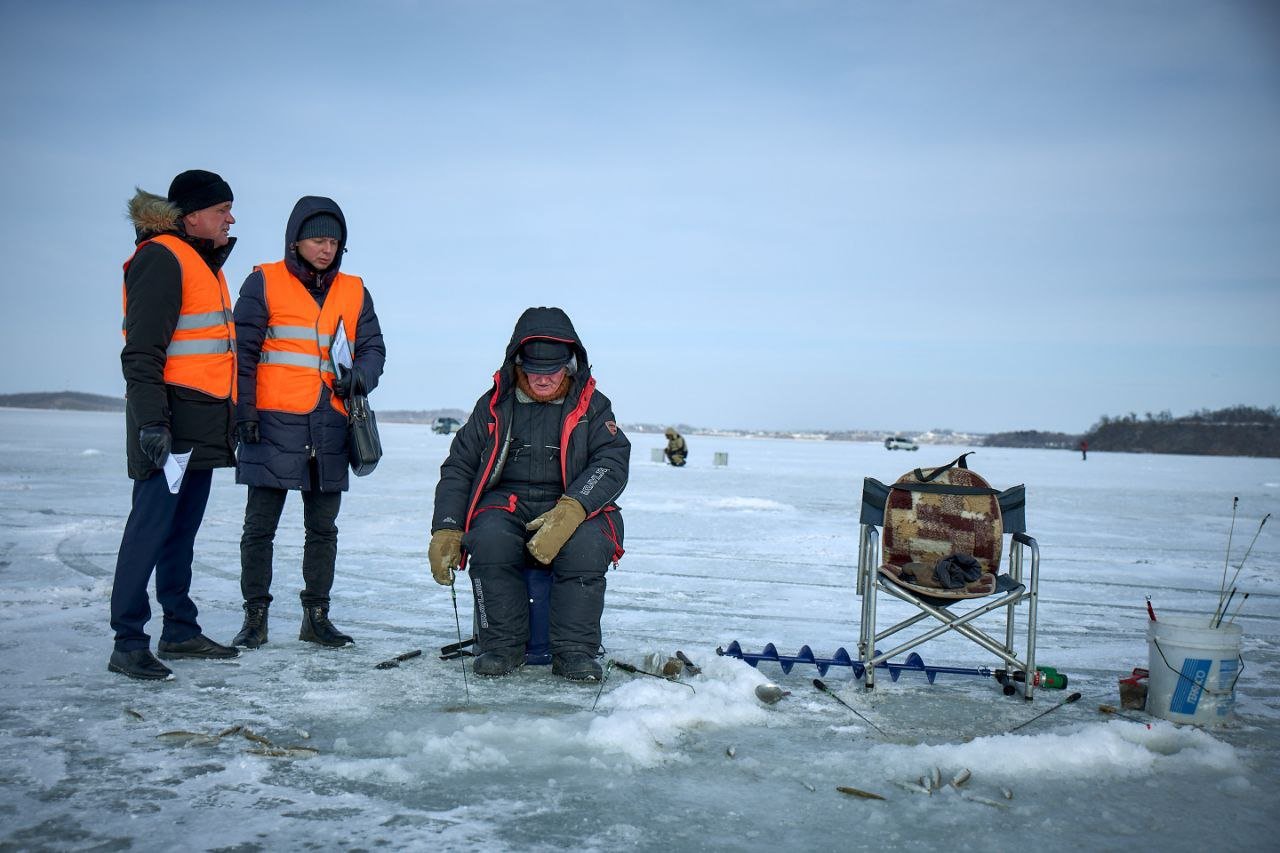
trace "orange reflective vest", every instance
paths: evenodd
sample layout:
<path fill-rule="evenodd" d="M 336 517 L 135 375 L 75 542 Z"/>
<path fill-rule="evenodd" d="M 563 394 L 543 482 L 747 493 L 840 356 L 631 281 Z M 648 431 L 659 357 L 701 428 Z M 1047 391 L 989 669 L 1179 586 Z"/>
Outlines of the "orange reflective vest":
<path fill-rule="evenodd" d="M 124 263 L 125 276 L 138 250 L 149 243 L 156 243 L 168 249 L 178 261 L 181 271 L 182 300 L 178 322 L 167 348 L 163 377 L 166 384 L 191 388 L 217 398 L 237 400 L 236 336 L 230 297 L 225 278 L 221 270 L 215 274 L 196 250 L 176 235 L 164 234 L 138 244 L 133 255 Z M 122 287 L 124 314 L 128 313 L 128 287 Z"/>
<path fill-rule="evenodd" d="M 322 384 L 332 389 L 335 376 L 330 347 L 341 321 L 350 352 L 354 355 L 357 325 L 363 305 L 364 287 L 360 277 L 338 273 L 331 284 L 322 306 L 318 305 L 310 292 L 288 269 L 283 261 L 255 267 L 264 276 L 264 297 L 268 312 L 268 323 L 257 369 L 257 408 L 301 414 L 312 412 L 319 402 Z M 331 394 L 331 405 L 344 416 L 348 413 L 342 401 Z"/>

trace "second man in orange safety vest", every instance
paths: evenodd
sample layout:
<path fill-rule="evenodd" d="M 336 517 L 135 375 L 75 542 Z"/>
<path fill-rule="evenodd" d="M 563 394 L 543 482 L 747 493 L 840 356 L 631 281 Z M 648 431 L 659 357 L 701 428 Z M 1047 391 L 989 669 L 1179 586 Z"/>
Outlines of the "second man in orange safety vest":
<path fill-rule="evenodd" d="M 343 492 L 348 488 L 347 401 L 352 394 L 365 394 L 376 387 L 385 362 L 385 348 L 373 301 L 361 278 L 339 271 L 349 235 L 344 215 L 334 200 L 308 195 L 297 202 L 287 224 L 284 260 L 257 266 L 243 284 L 235 308 L 239 377 L 237 482 L 249 485 L 241 545 L 241 584 L 246 618 L 233 645 L 256 649 L 267 642 L 274 538 L 288 491 L 302 492 L 304 529 L 301 640 L 338 648 L 354 641 L 331 623 L 328 616 L 337 555 L 337 518 Z M 342 336 L 351 357 L 351 368 L 341 367 Z"/>

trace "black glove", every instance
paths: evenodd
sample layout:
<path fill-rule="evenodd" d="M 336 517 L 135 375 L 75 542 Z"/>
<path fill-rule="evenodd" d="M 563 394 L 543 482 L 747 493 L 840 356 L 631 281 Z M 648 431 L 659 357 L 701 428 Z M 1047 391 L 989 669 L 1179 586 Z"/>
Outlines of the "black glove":
<path fill-rule="evenodd" d="M 250 420 L 238 421 L 237 428 L 238 439 L 241 444 L 256 444 L 260 442 L 259 422 Z"/>
<path fill-rule="evenodd" d="M 359 370 L 353 367 L 348 369 L 338 366 L 333 387 L 334 394 L 341 399 L 347 399 L 354 394 L 364 394 L 365 387 Z"/>
<path fill-rule="evenodd" d="M 146 457 L 150 459 L 157 468 L 162 468 L 171 450 L 172 440 L 171 432 L 166 425 L 141 427 L 139 431 L 139 441 L 142 451 Z"/>

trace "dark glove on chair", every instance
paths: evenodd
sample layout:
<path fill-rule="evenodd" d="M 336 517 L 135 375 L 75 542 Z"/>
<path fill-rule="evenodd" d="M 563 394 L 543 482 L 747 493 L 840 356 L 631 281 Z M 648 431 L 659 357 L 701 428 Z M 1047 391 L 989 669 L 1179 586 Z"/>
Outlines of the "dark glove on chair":
<path fill-rule="evenodd" d="M 354 394 L 362 394 L 366 391 L 362 376 L 357 368 L 346 369 L 339 366 L 335 369 L 337 371 L 333 387 L 334 394 L 341 399 L 347 399 Z"/>
<path fill-rule="evenodd" d="M 528 551 L 542 564 L 549 565 L 578 527 L 585 519 L 586 513 L 582 505 L 575 500 L 566 496 L 560 498 L 552 509 L 535 518 L 526 525 L 526 530 L 537 530 L 526 546 Z"/>
<path fill-rule="evenodd" d="M 241 444 L 256 444 L 260 442 L 259 421 L 254 421 L 247 420 L 238 422 L 237 427 L 238 438 Z"/>
<path fill-rule="evenodd" d="M 172 444 L 171 432 L 167 426 L 160 425 L 143 427 L 139 431 L 139 442 L 143 453 L 158 468 L 162 468 L 170 452 Z"/>

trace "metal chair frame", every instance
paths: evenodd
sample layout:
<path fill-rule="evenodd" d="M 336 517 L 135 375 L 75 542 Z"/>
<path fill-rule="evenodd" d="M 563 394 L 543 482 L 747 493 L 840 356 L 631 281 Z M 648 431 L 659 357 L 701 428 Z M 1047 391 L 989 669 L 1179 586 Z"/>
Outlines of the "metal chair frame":
<path fill-rule="evenodd" d="M 861 523 L 857 576 L 857 594 L 862 597 L 858 651 L 865 668 L 864 683 L 866 689 L 873 689 L 878 665 L 951 631 L 963 636 L 1002 660 L 1010 672 L 1024 672 L 1023 695 L 1028 701 L 1033 698 L 1036 678 L 1035 657 L 1040 552 L 1037 541 L 1022 530 L 1012 530 L 1008 558 L 1008 572 L 1016 585 L 1013 589 L 980 599 L 964 599 L 942 606 L 931 604 L 885 577 L 880 571 L 881 533 L 877 525 L 866 522 L 865 515 L 869 494 L 864 486 L 864 519 Z M 920 612 L 884 630 L 877 631 L 877 596 L 881 591 L 916 607 Z M 877 650 L 882 641 L 930 617 L 941 624 L 886 651 Z M 1006 608 L 1004 640 L 1000 641 L 972 624 L 976 618 Z M 1024 603 L 1028 606 L 1024 658 L 1015 653 L 1015 606 Z M 965 602 L 985 602 L 964 613 L 953 613 L 952 608 Z M 1028 550 L 1031 558 L 1024 582 L 1024 570 Z M 869 482 L 887 491 L 886 486 L 868 478 Z"/>

